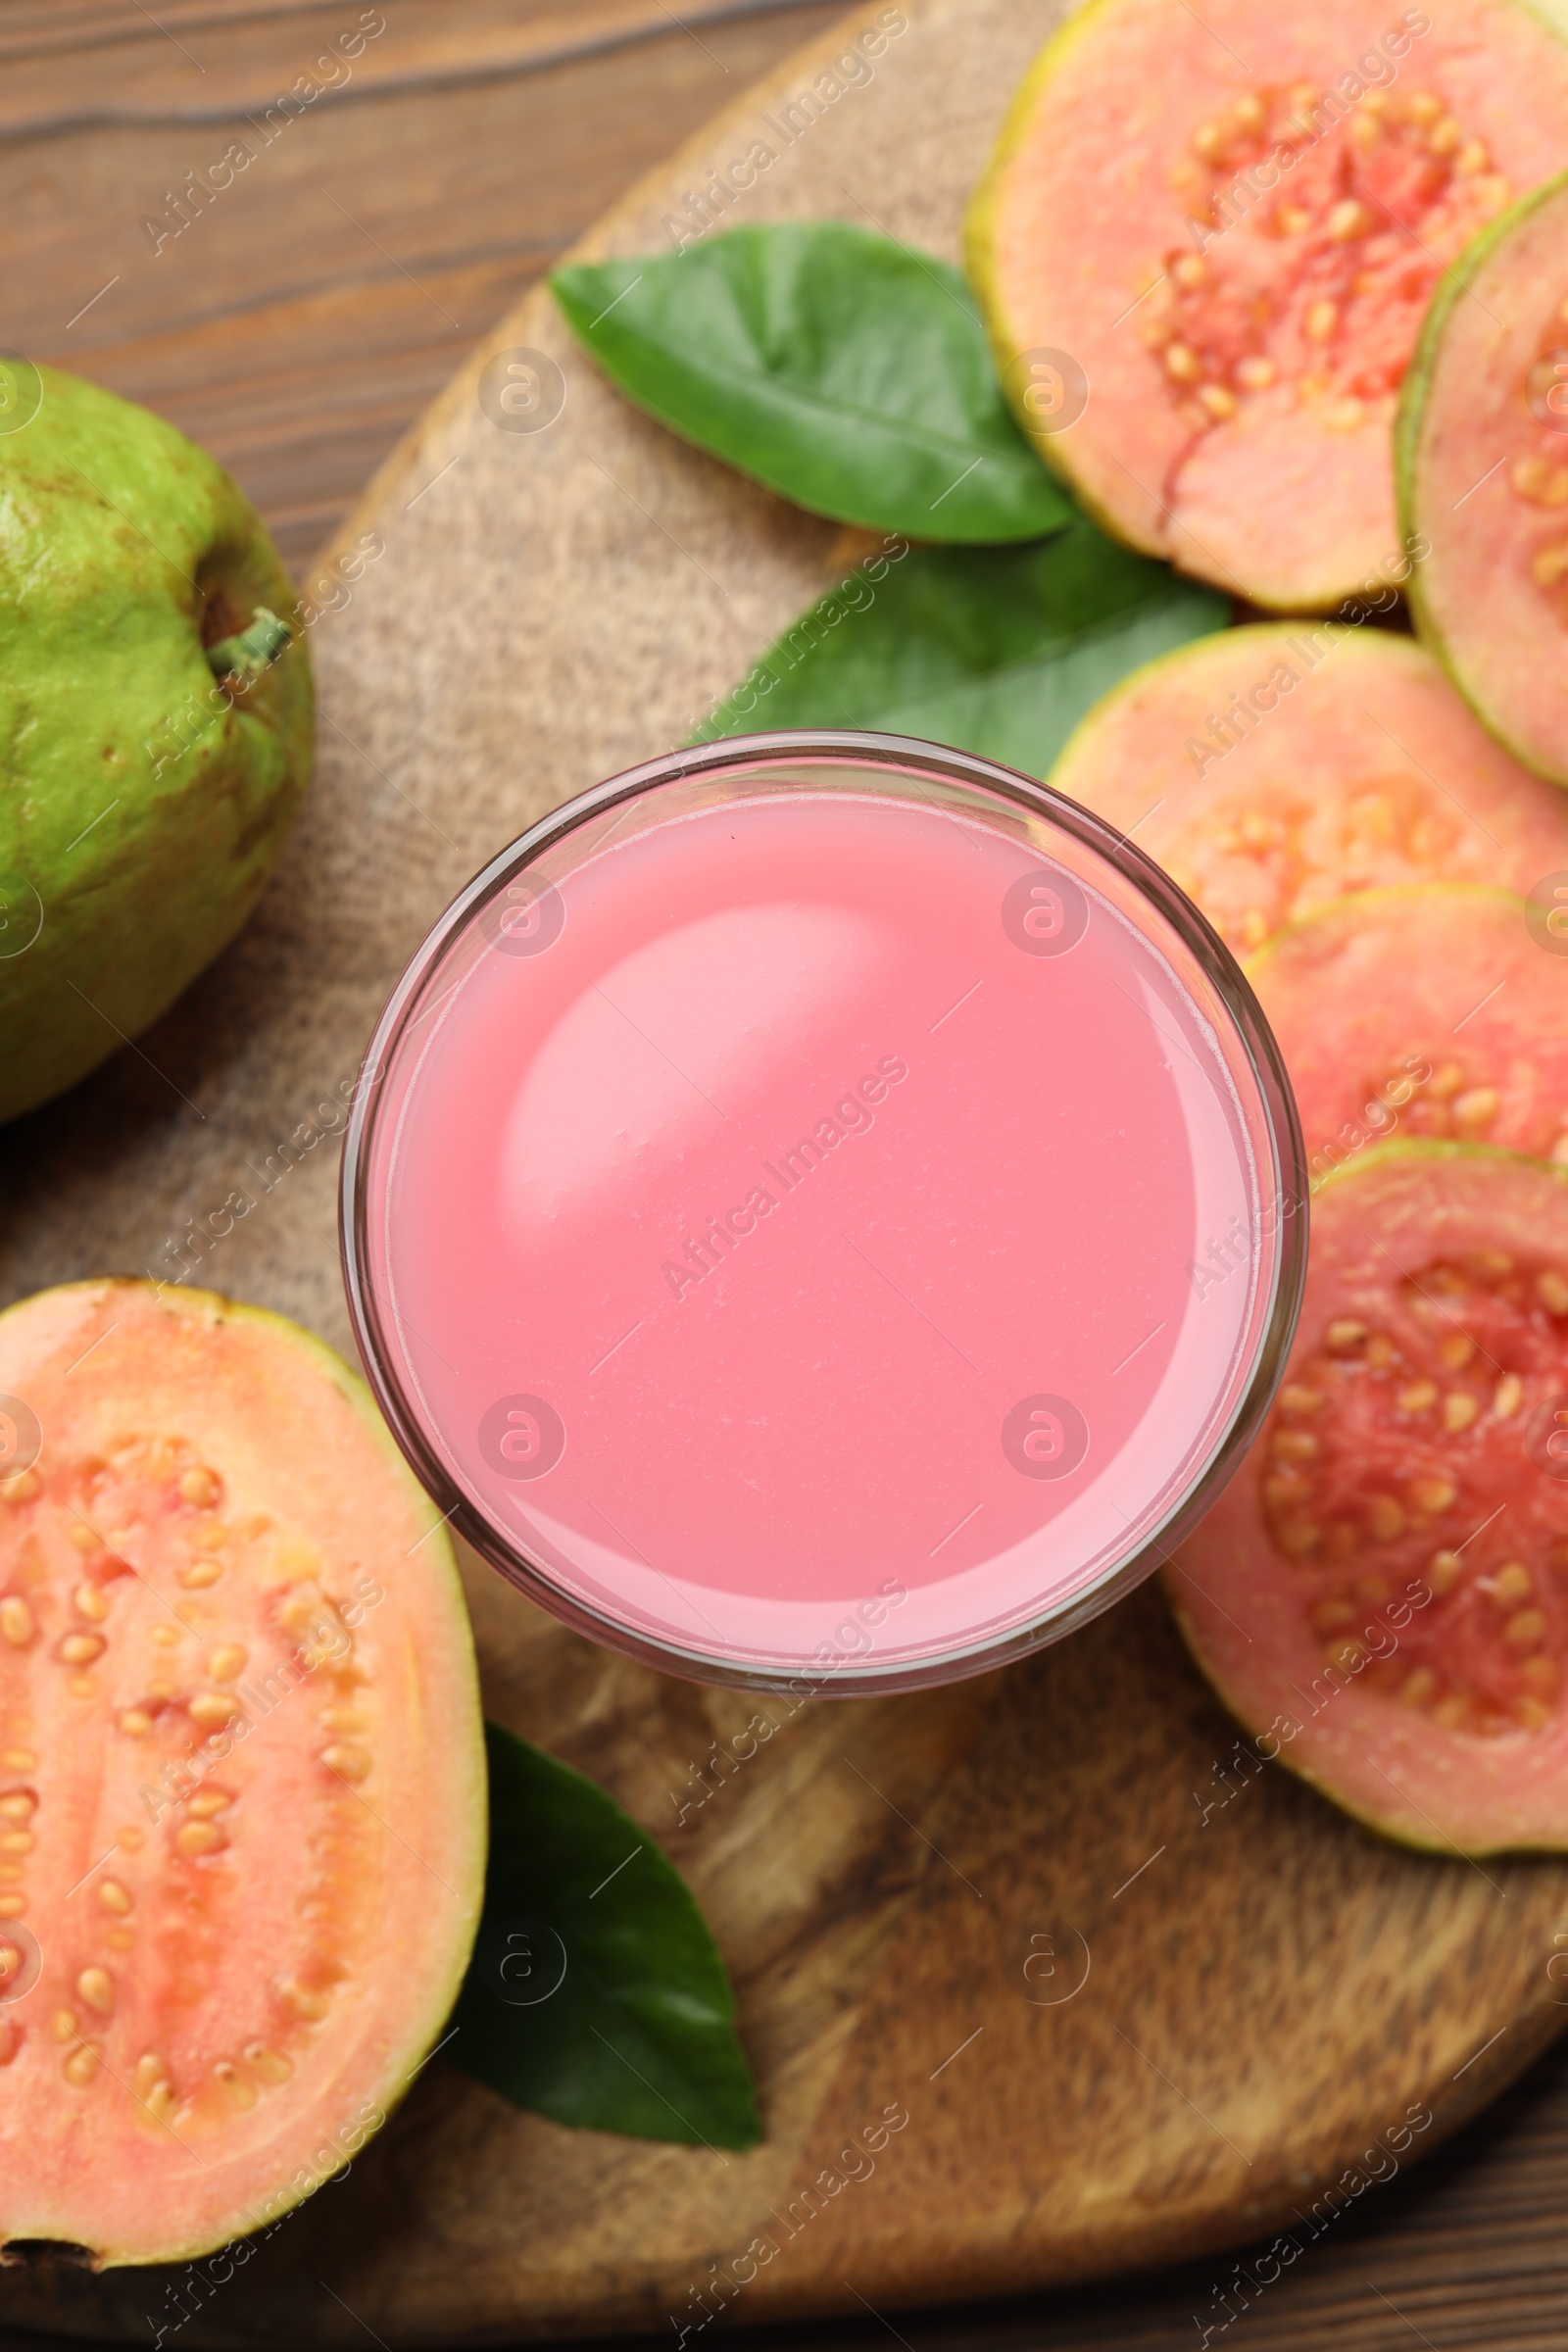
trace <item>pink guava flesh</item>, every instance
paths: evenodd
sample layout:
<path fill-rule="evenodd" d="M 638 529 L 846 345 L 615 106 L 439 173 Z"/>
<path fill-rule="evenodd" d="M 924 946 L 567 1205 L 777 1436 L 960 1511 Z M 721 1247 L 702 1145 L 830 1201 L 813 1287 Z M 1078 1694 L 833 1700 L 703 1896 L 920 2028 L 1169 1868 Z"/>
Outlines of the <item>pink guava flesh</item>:
<path fill-rule="evenodd" d="M 1387 0 L 1321 0 L 1309 10 L 1282 11 L 1265 0 L 1101 0 L 1069 20 L 1029 75 L 970 214 L 968 258 L 1020 416 L 1097 515 L 1134 545 L 1272 610 L 1327 610 L 1398 553 L 1389 440 L 1395 402 L 1434 286 L 1470 241 L 1517 196 L 1568 166 L 1568 48 L 1545 21 L 1510 0 L 1455 0 L 1400 10 Z M 1040 354 L 1068 355 L 1089 384 L 1088 405 L 1074 422 L 1060 407 L 1030 413 Z"/>
<path fill-rule="evenodd" d="M 1378 630 L 1303 622 L 1234 628 L 1188 646 L 1134 674 L 1088 713 L 1052 771 L 1052 784 L 1117 826 L 1172 874 L 1239 956 L 1251 954 L 1277 930 L 1350 891 L 1437 880 L 1480 883 L 1528 895 L 1544 877 L 1568 869 L 1568 798 L 1515 761 L 1482 729 L 1431 655 L 1408 639 Z"/>
<path fill-rule="evenodd" d="M 1258 1744 L 1360 1818 L 1406 1843 L 1467 1853 L 1568 1846 L 1568 1728 L 1560 1673 L 1568 1646 L 1568 1171 L 1485 1146 L 1393 1143 L 1325 1183 L 1313 1201 L 1310 1262 L 1300 1325 L 1274 1410 L 1247 1461 L 1168 1572 L 1179 1620 L 1199 1663 Z"/>
<path fill-rule="evenodd" d="M 1370 1144 L 1399 1137 L 1486 1142 L 1568 1163 L 1568 961 L 1515 895 L 1449 884 L 1354 894 L 1281 933 L 1247 969 L 1287 1063 L 1314 1179 L 1345 1165 Z"/>

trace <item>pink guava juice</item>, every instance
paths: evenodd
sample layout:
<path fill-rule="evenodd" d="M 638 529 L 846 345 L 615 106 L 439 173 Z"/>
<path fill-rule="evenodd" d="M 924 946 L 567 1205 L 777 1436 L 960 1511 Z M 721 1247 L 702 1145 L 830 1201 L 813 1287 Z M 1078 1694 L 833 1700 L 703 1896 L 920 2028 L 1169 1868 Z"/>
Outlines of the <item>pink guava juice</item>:
<path fill-rule="evenodd" d="M 1293 1324 L 1305 1247 L 1299 1140 L 1270 1039 L 1234 965 L 1158 870 L 1077 808 L 984 762 L 885 737 L 732 741 L 639 769 L 551 817 L 470 885 L 405 976 L 372 1045 L 344 1166 L 350 1298 L 371 1380 L 411 1459 L 464 1533 L 538 1600 L 602 1641 L 699 1679 L 840 1690 L 905 1687 L 980 1670 L 1081 1622 L 1152 1568 L 1221 1484 L 1267 1403 Z"/>

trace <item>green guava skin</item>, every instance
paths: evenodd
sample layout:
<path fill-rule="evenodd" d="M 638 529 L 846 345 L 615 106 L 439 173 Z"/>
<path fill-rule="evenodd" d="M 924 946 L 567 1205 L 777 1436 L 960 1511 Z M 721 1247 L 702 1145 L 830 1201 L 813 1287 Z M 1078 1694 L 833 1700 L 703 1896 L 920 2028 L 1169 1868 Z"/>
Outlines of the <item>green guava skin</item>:
<path fill-rule="evenodd" d="M 259 515 L 220 466 L 157 416 L 57 369 L 38 368 L 41 401 L 29 421 L 0 436 L 0 1120 L 59 1095 L 154 1021 L 242 927 L 266 883 L 311 772 L 314 690 L 293 589 Z M 215 682 L 203 646 L 244 627 L 262 606 L 290 623 L 293 642 L 239 697 Z"/>
<path fill-rule="evenodd" d="M 1438 283 L 1402 384 L 1393 428 L 1396 503 L 1402 542 L 1407 547 L 1418 533 L 1422 485 L 1419 463 L 1421 433 L 1442 352 L 1445 330 L 1459 301 L 1470 299 L 1474 282 L 1494 253 L 1529 216 L 1561 194 L 1568 182 L 1568 172 L 1557 175 L 1520 197 L 1475 238 Z M 1427 594 L 1427 576 L 1418 564 L 1412 571 L 1405 591 L 1416 634 L 1441 662 L 1447 677 L 1478 719 L 1513 758 L 1557 785 L 1568 786 L 1568 776 L 1542 765 L 1540 759 L 1511 738 L 1507 711 L 1482 699 L 1474 676 L 1453 659 Z"/>

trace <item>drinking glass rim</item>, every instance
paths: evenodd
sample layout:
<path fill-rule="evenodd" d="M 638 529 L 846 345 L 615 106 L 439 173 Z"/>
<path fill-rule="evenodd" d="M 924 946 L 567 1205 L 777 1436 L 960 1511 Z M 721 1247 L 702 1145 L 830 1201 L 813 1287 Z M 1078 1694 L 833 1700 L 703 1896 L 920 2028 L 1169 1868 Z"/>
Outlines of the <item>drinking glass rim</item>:
<path fill-rule="evenodd" d="M 920 1689 L 971 1677 L 1021 1658 L 1093 1621 L 1156 1570 L 1218 1497 L 1265 1416 L 1283 1373 L 1299 1311 L 1306 1271 L 1309 1176 L 1299 1117 L 1281 1053 L 1246 975 L 1204 914 L 1129 836 L 1048 784 L 980 756 L 914 737 L 840 729 L 769 731 L 720 738 L 642 761 L 561 803 L 493 857 L 450 902 L 405 966 L 377 1020 L 356 1080 L 340 1168 L 338 1235 L 350 1322 L 367 1380 L 396 1444 L 449 1526 L 513 1586 L 591 1641 L 663 1672 L 711 1686 L 848 1697 Z M 731 768 L 812 763 L 863 765 L 978 786 L 1044 819 L 1120 870 L 1171 928 L 1216 994 L 1247 1055 L 1272 1149 L 1277 1250 L 1251 1369 L 1199 1474 L 1137 1549 L 1085 1590 L 1024 1626 L 916 1661 L 852 1657 L 822 1678 L 762 1668 L 648 1636 L 570 1593 L 500 1535 L 437 1458 L 394 1370 L 368 1266 L 368 1163 L 381 1079 L 393 1065 L 424 983 L 477 912 L 551 847 L 599 815 L 653 789 Z"/>

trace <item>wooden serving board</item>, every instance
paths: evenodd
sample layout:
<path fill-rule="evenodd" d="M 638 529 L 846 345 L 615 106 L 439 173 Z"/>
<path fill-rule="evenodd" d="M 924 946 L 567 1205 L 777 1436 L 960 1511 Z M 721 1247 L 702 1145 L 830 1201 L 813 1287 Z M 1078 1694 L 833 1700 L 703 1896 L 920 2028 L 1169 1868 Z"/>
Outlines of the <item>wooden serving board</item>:
<path fill-rule="evenodd" d="M 1242 1769 L 1235 1734 L 1187 1661 L 1154 1590 L 1024 1667 L 946 1692 L 804 1708 L 726 1777 L 711 1770 L 756 1711 L 752 1699 L 663 1680 L 568 1635 L 469 1562 L 489 1711 L 600 1777 L 664 1842 L 695 1887 L 730 1963 L 766 2113 L 766 2144 L 742 2157 L 564 2132 L 433 2065 L 383 2137 L 233 2275 L 172 2296 L 163 2274 L 12 2270 L 0 2284 L 0 2324 L 144 2342 L 182 2314 L 181 2345 L 438 2345 L 643 2328 L 677 2337 L 724 2300 L 740 2321 L 1001 2293 L 1199 2253 L 1283 2227 L 1306 2244 L 1328 2184 L 1408 2164 L 1516 2075 L 1568 2017 L 1548 1973 L 1568 1864 L 1437 1861 L 1382 1846 L 1273 1768 Z M 333 1219 L 337 1152 L 316 1110 L 351 1075 L 395 974 L 452 893 L 500 846 L 573 790 L 686 737 L 702 709 L 832 576 L 842 540 L 641 420 L 593 375 L 541 293 L 509 318 L 382 471 L 340 545 L 373 532 L 386 550 L 314 630 L 322 703 L 320 774 L 278 876 L 244 939 L 159 1028 L 74 1096 L 5 1135 L 4 1296 L 103 1269 L 175 1271 L 280 1308 L 346 1345 Z M 667 242 L 666 218 L 760 137 L 781 151 L 733 219 L 847 215 L 954 256 L 960 208 L 1015 81 L 1056 16 L 1054 0 L 900 0 L 907 18 L 862 86 L 847 88 L 786 146 L 780 112 L 830 70 L 844 33 L 805 51 L 623 203 L 582 250 L 636 253 Z M 555 356 L 566 406 L 547 431 L 500 430 L 478 397 L 485 363 L 520 346 Z M 236 1191 L 255 1203 L 221 1241 L 190 1242 Z"/>

